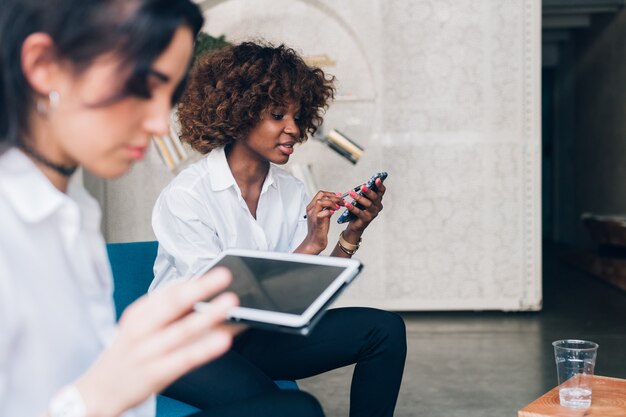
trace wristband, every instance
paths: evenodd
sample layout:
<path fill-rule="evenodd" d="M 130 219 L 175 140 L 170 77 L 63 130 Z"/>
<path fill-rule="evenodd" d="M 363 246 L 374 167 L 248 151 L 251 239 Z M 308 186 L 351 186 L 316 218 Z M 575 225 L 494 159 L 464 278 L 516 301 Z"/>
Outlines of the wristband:
<path fill-rule="evenodd" d="M 361 241 L 361 238 L 359 238 L 358 242 L 355 244 L 350 243 L 345 240 L 343 236 L 343 232 L 341 232 L 339 236 L 338 244 L 341 250 L 345 253 L 351 256 L 359 249 Z"/>
<path fill-rule="evenodd" d="M 73 385 L 70 385 L 63 388 L 54 396 L 49 405 L 48 412 L 49 417 L 87 417 L 86 408 L 82 398 L 77 388 Z"/>

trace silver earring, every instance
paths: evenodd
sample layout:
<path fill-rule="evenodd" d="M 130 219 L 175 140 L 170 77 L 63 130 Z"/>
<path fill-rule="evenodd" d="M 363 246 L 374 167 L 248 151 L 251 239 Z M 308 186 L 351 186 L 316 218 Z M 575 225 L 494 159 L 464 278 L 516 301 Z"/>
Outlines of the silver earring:
<path fill-rule="evenodd" d="M 51 111 L 56 109 L 57 108 L 60 101 L 60 97 L 59 93 L 55 90 L 51 90 L 48 95 L 49 101 L 49 110 Z"/>

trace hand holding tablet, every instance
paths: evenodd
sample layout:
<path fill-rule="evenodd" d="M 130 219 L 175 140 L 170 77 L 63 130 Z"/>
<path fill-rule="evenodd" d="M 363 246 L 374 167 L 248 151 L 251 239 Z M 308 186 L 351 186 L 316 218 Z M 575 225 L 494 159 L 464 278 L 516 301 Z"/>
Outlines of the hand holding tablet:
<path fill-rule="evenodd" d="M 229 320 L 263 328 L 305 335 L 309 333 L 328 307 L 362 269 L 362 264 L 355 259 L 286 253 L 267 252 L 231 249 L 223 252 L 214 260 L 207 270 L 220 266 L 226 267 L 231 270 L 233 277 L 232 284 L 225 290 L 234 292 L 240 299 L 240 305 L 229 311 Z M 200 310 L 206 307 L 206 303 L 196 303 L 196 309 Z"/>

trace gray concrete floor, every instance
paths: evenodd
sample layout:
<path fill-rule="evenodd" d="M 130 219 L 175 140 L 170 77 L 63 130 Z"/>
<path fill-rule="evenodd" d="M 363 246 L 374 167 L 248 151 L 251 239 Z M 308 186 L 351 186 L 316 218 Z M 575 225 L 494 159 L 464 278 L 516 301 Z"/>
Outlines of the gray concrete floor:
<path fill-rule="evenodd" d="M 600 344 L 595 374 L 615 377 L 626 378 L 626 293 L 559 261 L 554 250 L 547 248 L 544 257 L 544 307 L 541 312 L 523 313 L 481 312 L 449 313 L 439 312 L 402 313 L 407 325 L 408 352 L 403 383 L 395 412 L 395 417 L 449 417 L 453 416 L 474 417 L 515 417 L 518 410 L 556 385 L 556 372 L 551 341 L 564 338 L 575 338 L 591 340 Z M 321 402 L 328 417 L 348 417 L 350 380 L 352 373 L 351 366 L 298 382 L 301 388 L 315 395 Z"/>

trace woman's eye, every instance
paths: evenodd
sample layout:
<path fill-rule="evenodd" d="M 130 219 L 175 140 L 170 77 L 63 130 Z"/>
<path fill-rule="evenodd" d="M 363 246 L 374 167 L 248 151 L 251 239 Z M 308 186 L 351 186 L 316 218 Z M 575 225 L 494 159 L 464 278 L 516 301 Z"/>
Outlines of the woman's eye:
<path fill-rule="evenodd" d="M 272 118 L 275 120 L 282 120 L 284 116 L 283 114 L 279 113 L 271 113 Z"/>

